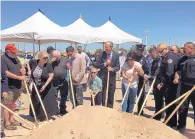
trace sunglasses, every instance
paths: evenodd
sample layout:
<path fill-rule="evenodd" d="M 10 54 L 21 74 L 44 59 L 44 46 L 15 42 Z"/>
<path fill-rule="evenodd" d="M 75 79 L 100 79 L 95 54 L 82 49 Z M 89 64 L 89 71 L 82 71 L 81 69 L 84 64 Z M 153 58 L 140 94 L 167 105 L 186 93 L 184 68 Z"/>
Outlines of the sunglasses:
<path fill-rule="evenodd" d="M 167 48 L 165 48 L 160 51 L 159 52 L 159 53 L 163 53 L 163 51 Z"/>
<path fill-rule="evenodd" d="M 48 57 L 43 57 L 44 60 L 48 59 Z"/>

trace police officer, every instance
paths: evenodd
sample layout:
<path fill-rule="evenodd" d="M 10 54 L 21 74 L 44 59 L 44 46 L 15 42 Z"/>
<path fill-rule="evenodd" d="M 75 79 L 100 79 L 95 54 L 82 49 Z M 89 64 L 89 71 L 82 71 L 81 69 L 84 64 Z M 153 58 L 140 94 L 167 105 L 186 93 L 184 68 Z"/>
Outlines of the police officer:
<path fill-rule="evenodd" d="M 176 99 L 177 86 L 178 85 L 173 83 L 174 77 L 175 71 L 176 73 L 176 69 L 178 62 L 178 56 L 176 56 L 172 51 L 171 53 L 168 49 L 168 46 L 164 43 L 160 43 L 157 48 L 157 50 L 162 56 L 162 60 L 160 68 L 160 74 L 159 72 L 161 79 L 160 77 L 160 82 L 157 86 L 158 89 L 165 93 L 165 103 L 166 105 L 170 103 L 171 102 Z M 175 129 L 177 125 L 177 115 L 175 114 L 170 120 L 167 124 L 169 126 Z M 165 120 L 167 119 L 176 107 L 176 105 L 173 105 L 166 110 L 166 115 Z"/>
<path fill-rule="evenodd" d="M 153 87 L 153 91 L 155 102 L 155 113 L 159 111 L 161 109 L 162 109 L 164 102 L 163 98 L 164 94 L 164 92 L 162 92 L 162 90 L 157 89 L 157 86 L 160 82 L 160 78 L 159 74 L 161 59 L 162 59 L 159 55 L 157 51 L 156 47 L 153 47 L 149 49 L 149 53 L 153 60 L 152 63 L 150 76 L 149 80 L 153 80 L 156 75 L 157 77 L 155 83 Z M 159 120 L 161 120 L 162 116 L 162 114 L 160 114 L 156 116 L 155 115 L 154 119 Z"/>
<path fill-rule="evenodd" d="M 140 76 L 139 77 L 138 91 L 137 94 L 139 97 L 139 94 L 144 82 L 144 78 L 145 79 L 147 80 L 149 76 L 150 72 L 150 61 L 148 61 L 148 60 L 143 54 L 144 50 L 146 46 L 147 45 L 140 44 L 136 44 L 134 48 L 132 50 L 136 55 L 136 61 L 140 63 L 141 64 L 144 71 L 144 77 Z M 138 114 L 140 111 L 145 97 L 145 93 L 146 92 L 142 93 L 142 95 L 138 103 Z M 141 115 L 143 115 L 143 111 L 142 110 Z M 145 86 L 144 89 L 145 91 Z"/>
<path fill-rule="evenodd" d="M 179 60 L 177 72 L 180 76 L 181 86 L 180 95 L 182 95 L 186 92 L 190 90 L 195 84 L 195 44 L 192 43 L 192 42 L 188 42 L 184 44 L 184 51 L 186 55 L 187 56 L 185 56 Z M 179 117 L 177 129 L 181 132 L 182 132 L 185 130 L 186 126 L 186 122 L 188 111 L 188 109 L 190 101 L 191 101 L 194 111 L 194 117 L 195 115 L 195 91 L 192 92 L 192 93 L 186 101 L 184 102 L 179 111 Z M 176 85 L 179 81 L 179 78 L 176 73 L 174 82 Z M 195 125 L 195 120 L 194 123 Z"/>

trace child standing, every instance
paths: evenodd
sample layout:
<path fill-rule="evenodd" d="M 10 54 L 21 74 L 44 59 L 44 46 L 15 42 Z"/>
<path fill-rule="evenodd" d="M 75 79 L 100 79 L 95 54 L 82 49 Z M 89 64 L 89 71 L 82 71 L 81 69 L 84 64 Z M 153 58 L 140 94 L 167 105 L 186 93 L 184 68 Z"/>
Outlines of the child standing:
<path fill-rule="evenodd" d="M 122 84 L 122 92 L 124 97 L 128 84 L 130 83 L 130 87 L 127 93 L 126 97 L 122 106 L 122 110 L 123 112 L 127 112 L 132 113 L 133 111 L 136 100 L 137 93 L 139 80 L 139 75 L 142 76 L 144 75 L 144 73 L 142 69 L 142 65 L 140 63 L 136 62 L 134 57 L 132 56 L 128 56 L 127 59 L 122 68 L 122 73 L 123 77 Z"/>
<path fill-rule="evenodd" d="M 102 91 L 101 93 L 102 89 L 102 83 L 101 79 L 97 76 L 98 71 L 97 69 L 93 67 L 91 70 L 91 74 L 88 82 L 90 91 L 95 97 L 94 100 L 95 98 L 95 105 L 101 105 L 102 103 Z M 92 104 L 93 98 L 91 98 L 91 106 L 93 103 Z"/>

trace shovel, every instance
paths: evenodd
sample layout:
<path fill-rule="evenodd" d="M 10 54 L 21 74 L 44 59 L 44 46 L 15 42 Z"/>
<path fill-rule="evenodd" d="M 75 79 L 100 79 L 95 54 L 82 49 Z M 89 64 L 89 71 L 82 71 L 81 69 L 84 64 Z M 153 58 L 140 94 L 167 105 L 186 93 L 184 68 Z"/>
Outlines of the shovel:
<path fill-rule="evenodd" d="M 38 90 L 34 82 L 33 81 L 33 85 L 37 94 L 39 100 L 41 104 L 43 110 L 46 117 L 47 123 L 49 121 L 47 113 L 45 109 L 45 107 L 43 103 Z"/>
<path fill-rule="evenodd" d="M 40 125 L 37 125 L 37 124 L 33 126 L 34 125 L 32 125 L 27 121 L 21 117 L 16 113 L 11 110 L 1 103 L 0 102 L 1 107 L 2 107 L 7 110 L 15 116 L 25 123 L 31 127 L 31 131 L 32 130 L 37 127 Z"/>

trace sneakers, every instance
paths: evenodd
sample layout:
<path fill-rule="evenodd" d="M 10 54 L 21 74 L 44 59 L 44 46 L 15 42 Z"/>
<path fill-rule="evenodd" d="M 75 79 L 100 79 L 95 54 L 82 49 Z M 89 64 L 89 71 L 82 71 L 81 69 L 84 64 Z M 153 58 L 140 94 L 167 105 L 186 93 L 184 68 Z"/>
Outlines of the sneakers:
<path fill-rule="evenodd" d="M 4 138 L 5 137 L 5 133 L 3 132 L 1 132 L 1 138 Z"/>

